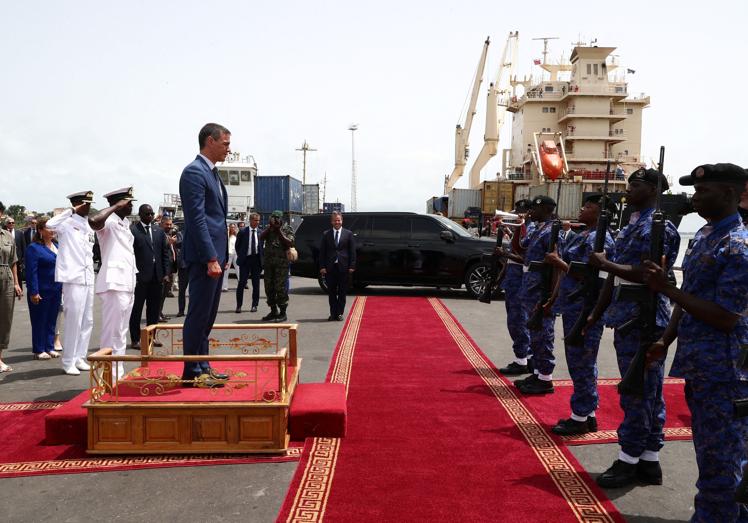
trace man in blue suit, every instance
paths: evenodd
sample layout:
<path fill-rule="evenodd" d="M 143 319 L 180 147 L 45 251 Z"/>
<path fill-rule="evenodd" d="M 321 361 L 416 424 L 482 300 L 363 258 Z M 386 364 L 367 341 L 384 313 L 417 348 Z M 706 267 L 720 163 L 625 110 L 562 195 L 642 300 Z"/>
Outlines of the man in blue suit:
<path fill-rule="evenodd" d="M 351 231 L 342 227 L 342 214 L 338 212 L 333 212 L 331 218 L 332 229 L 325 231 L 321 238 L 319 259 L 320 267 L 320 273 L 325 279 L 328 289 L 330 313 L 327 321 L 342 321 L 346 302 L 346 296 L 350 274 L 354 272 L 356 261 L 356 249 L 355 238 Z"/>
<path fill-rule="evenodd" d="M 200 151 L 195 160 L 185 167 L 180 178 L 179 191 L 185 219 L 182 248 L 183 261 L 187 266 L 190 299 L 183 329 L 184 355 L 209 355 L 208 338 L 216 317 L 221 294 L 223 270 L 228 258 L 228 243 L 226 218 L 228 202 L 227 193 L 215 166 L 216 162 L 222 162 L 230 151 L 230 131 L 219 124 L 207 123 L 198 134 Z M 185 386 L 221 387 L 228 378 L 227 374 L 221 374 L 211 368 L 208 361 L 185 362 L 182 379 L 191 381 Z"/>
<path fill-rule="evenodd" d="M 260 292 L 260 277 L 262 270 L 263 243 L 259 239 L 261 231 L 259 229 L 260 215 L 254 212 L 250 216 L 250 226 L 240 229 L 236 241 L 237 263 L 240 268 L 239 282 L 236 293 L 236 313 L 241 313 L 245 286 L 250 278 L 252 282 L 252 300 L 250 312 L 257 312 Z"/>

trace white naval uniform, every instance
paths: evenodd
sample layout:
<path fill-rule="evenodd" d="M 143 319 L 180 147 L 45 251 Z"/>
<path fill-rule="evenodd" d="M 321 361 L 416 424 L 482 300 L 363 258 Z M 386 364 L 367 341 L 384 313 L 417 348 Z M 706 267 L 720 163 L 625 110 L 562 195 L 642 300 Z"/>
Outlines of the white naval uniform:
<path fill-rule="evenodd" d="M 130 230 L 130 221 L 126 218 L 122 219 L 114 213 L 107 218 L 103 229 L 96 231 L 100 247 L 102 264 L 95 285 L 95 291 L 102 303 L 102 321 L 100 341 L 100 348 L 112 348 L 114 355 L 125 355 L 129 320 L 133 304 L 137 270 L 133 245 L 134 237 Z M 120 377 L 124 372 L 124 365 L 120 363 L 112 372 Z"/>
<path fill-rule="evenodd" d="M 59 242 L 55 272 L 55 281 L 63 283 L 63 301 L 65 314 L 64 323 L 64 337 L 62 361 L 63 370 L 85 363 L 93 325 L 94 274 L 93 263 L 94 232 L 89 225 L 87 218 L 77 215 L 70 208 L 47 221 L 46 228 L 55 231 Z"/>

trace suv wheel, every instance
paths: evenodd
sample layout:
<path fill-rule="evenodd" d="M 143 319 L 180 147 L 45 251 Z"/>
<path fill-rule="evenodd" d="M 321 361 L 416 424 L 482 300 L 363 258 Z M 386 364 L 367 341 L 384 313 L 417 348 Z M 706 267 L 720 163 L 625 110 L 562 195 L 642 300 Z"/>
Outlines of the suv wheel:
<path fill-rule="evenodd" d="M 322 291 L 326 294 L 328 294 L 328 289 L 325 278 L 319 276 L 318 281 L 319 287 L 320 287 Z"/>
<path fill-rule="evenodd" d="M 470 266 L 466 272 L 465 277 L 465 287 L 469 296 L 472 298 L 476 298 L 481 295 L 487 282 L 489 267 L 487 264 L 478 262 Z"/>

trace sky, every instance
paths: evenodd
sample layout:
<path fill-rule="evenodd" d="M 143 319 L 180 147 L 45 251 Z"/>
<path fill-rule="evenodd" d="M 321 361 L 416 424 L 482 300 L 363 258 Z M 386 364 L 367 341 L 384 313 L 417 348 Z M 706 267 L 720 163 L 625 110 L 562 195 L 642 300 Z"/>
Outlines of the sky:
<path fill-rule="evenodd" d="M 425 199 L 442 193 L 444 176 L 452 171 L 454 160 L 454 127 L 458 123 L 485 38 L 493 39 L 486 69 L 486 79 L 494 78 L 508 32 L 520 31 L 517 74 L 537 73 L 531 61 L 541 57 L 542 43 L 531 38 L 552 36 L 550 60 L 569 55 L 574 41 L 597 39 L 598 46 L 616 46 L 620 64 L 637 72 L 627 76 L 630 94 L 649 94 L 652 105 L 644 113 L 642 157 L 656 159 L 661 144 L 666 146 L 665 172 L 675 178 L 704 163 L 729 162 L 748 167 L 743 93 L 748 77 L 742 62 L 748 38 L 744 30 L 748 4 L 740 1 L 682 2 L 503 2 L 389 1 L 243 2 L 147 1 L 118 2 L 34 0 L 16 2 L 0 0 L 0 187 L 0 201 L 42 211 L 66 205 L 66 194 L 89 189 L 95 191 L 99 208 L 104 205 L 103 193 L 132 184 L 140 202 L 157 206 L 164 193 L 177 193 L 179 174 L 198 152 L 197 133 L 204 122 L 217 121 L 232 130 L 232 150 L 255 158 L 260 175 L 287 174 L 302 178 L 302 156 L 297 150 L 305 140 L 318 151 L 307 154 L 307 183 L 318 183 L 327 174 L 326 201 L 351 202 L 351 123 L 356 123 L 355 146 L 358 210 L 425 211 Z M 482 145 L 485 90 L 481 91 L 470 147 L 477 154 Z M 499 163 L 497 158 L 483 170 L 483 179 L 494 178 Z M 699 217 L 686 217 L 681 230 L 698 228 Z M 509 148 L 509 135 L 503 134 L 499 148 Z M 455 187 L 468 187 L 466 174 Z"/>

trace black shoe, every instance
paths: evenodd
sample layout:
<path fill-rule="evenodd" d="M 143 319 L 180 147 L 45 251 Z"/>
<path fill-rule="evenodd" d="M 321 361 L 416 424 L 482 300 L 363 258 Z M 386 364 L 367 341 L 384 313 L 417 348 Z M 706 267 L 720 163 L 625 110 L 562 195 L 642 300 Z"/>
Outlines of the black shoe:
<path fill-rule="evenodd" d="M 219 380 L 226 380 L 230 379 L 228 374 L 220 373 L 213 368 L 211 367 L 207 369 L 204 374 L 208 374 L 211 378 Z"/>
<path fill-rule="evenodd" d="M 271 306 L 271 310 L 270 313 L 263 317 L 262 318 L 263 321 L 271 321 L 276 320 L 274 319 L 278 317 L 278 310 L 276 306 Z"/>
<path fill-rule="evenodd" d="M 210 374 L 204 373 L 194 378 L 190 381 L 188 381 L 182 384 L 184 387 L 191 388 L 220 388 L 225 387 L 225 383 L 222 381 L 211 377 Z"/>
<path fill-rule="evenodd" d="M 330 321 L 335 321 L 336 319 L 337 318 L 333 315 L 329 315 L 331 316 L 328 316 L 327 320 Z"/>
<path fill-rule="evenodd" d="M 242 312 L 240 307 L 238 307 L 235 309 L 235 313 L 237 313 L 237 314 Z"/>
<path fill-rule="evenodd" d="M 566 419 L 562 419 L 551 429 L 553 433 L 564 436 L 584 434 L 590 432 L 588 420 L 583 421 L 579 421 L 570 418 Z"/>
<path fill-rule="evenodd" d="M 132 342 L 131 345 L 131 349 L 138 350 L 142 349 L 141 348 L 141 345 L 139 341 L 135 342 Z"/>
<path fill-rule="evenodd" d="M 518 387 L 521 392 L 526 395 L 539 394 L 544 394 L 553 393 L 554 389 L 552 381 L 548 380 L 548 381 L 537 378 L 537 379 L 524 383 Z"/>
<path fill-rule="evenodd" d="M 182 312 L 178 312 L 176 316 L 177 317 L 184 317 L 184 313 Z"/>
<path fill-rule="evenodd" d="M 529 373 L 534 374 L 535 367 L 534 366 L 533 359 L 530 357 L 528 357 L 527 362 L 527 368 Z"/>
<path fill-rule="evenodd" d="M 250 310 L 251 313 L 253 313 L 257 312 L 257 306 L 252 306 Z"/>
<path fill-rule="evenodd" d="M 279 313 L 279 314 L 273 321 L 276 323 L 281 323 L 287 321 L 287 315 L 284 313 Z"/>
<path fill-rule="evenodd" d="M 516 362 L 512 362 L 505 367 L 499 369 L 499 372 L 504 375 L 511 376 L 515 376 L 525 374 L 529 372 L 527 365 L 521 365 Z"/>
<path fill-rule="evenodd" d="M 638 479 L 644 483 L 651 485 L 662 485 L 663 481 L 662 474 L 662 470 L 659 461 L 652 461 L 640 459 L 636 466 L 636 474 Z"/>
<path fill-rule="evenodd" d="M 336 319 L 338 320 L 336 321 L 342 321 L 344 320 L 344 316 L 342 315 L 338 315 Z"/>
<path fill-rule="evenodd" d="M 162 322 L 166 322 L 170 320 L 171 318 L 167 315 L 161 315 L 160 317 L 160 321 Z"/>
<path fill-rule="evenodd" d="M 616 460 L 611 467 L 601 474 L 597 479 L 597 483 L 600 487 L 607 488 L 620 488 L 637 482 L 637 465 L 627 463 L 620 460 Z"/>
<path fill-rule="evenodd" d="M 514 381 L 514 385 L 518 388 L 522 388 L 521 387 L 530 383 L 538 380 L 538 378 L 536 374 L 529 374 L 531 375 L 524 377 L 526 378 L 519 379 Z"/>
<path fill-rule="evenodd" d="M 592 416 L 588 416 L 587 420 L 588 428 L 588 432 L 597 432 L 598 428 L 598 425 L 596 417 Z"/>

